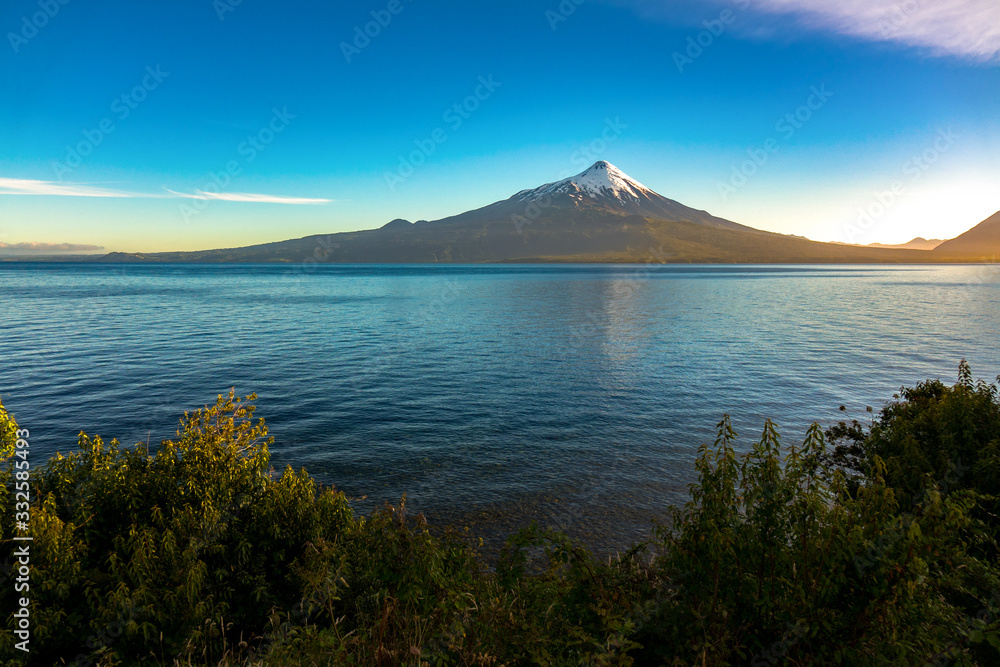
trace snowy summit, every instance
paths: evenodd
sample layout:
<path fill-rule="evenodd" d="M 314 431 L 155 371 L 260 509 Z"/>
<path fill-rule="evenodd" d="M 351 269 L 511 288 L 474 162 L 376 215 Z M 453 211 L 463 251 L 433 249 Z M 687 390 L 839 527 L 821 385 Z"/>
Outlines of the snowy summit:
<path fill-rule="evenodd" d="M 598 161 L 582 173 L 566 179 L 517 193 L 512 199 L 525 201 L 562 194 L 575 195 L 586 195 L 594 199 L 612 197 L 622 202 L 642 201 L 655 193 L 611 164 L 605 161 Z"/>
<path fill-rule="evenodd" d="M 578 215 L 587 216 L 611 213 L 617 216 L 639 216 L 653 219 L 695 223 L 715 227 L 748 230 L 744 226 L 712 215 L 703 210 L 697 210 L 662 196 L 629 176 L 607 161 L 597 161 L 586 170 L 574 176 L 533 188 L 521 190 L 509 198 L 486 206 L 438 221 L 450 225 L 478 225 L 503 220 L 531 219 L 539 229 L 551 216 Z"/>

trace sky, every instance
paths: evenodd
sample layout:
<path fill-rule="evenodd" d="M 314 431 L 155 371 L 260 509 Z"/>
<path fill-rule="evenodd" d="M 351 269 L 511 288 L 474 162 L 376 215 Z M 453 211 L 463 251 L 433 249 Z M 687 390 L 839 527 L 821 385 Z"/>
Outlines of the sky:
<path fill-rule="evenodd" d="M 154 3 L 111 0 L 5 0 L 0 15 L 0 250 L 145 252 L 230 247 L 317 234 L 377 227 L 394 218 L 433 220 L 504 199 L 518 191 L 579 173 L 596 160 L 606 160 L 662 195 L 749 226 L 826 241 L 901 243 L 916 237 L 951 239 L 1000 209 L 1000 4 L 993 0 L 512 0 L 484 3 L 420 0 L 364 0 L 348 3 L 248 0 L 178 0 Z"/>

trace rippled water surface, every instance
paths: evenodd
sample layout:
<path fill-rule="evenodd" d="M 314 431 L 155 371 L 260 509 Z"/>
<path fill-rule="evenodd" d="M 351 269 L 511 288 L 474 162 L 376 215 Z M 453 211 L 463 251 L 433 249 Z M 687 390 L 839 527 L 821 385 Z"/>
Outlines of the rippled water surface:
<path fill-rule="evenodd" d="M 746 444 L 770 416 L 787 438 L 801 438 L 810 421 L 834 421 L 842 404 L 859 417 L 867 404 L 879 408 L 900 385 L 935 376 L 953 382 L 960 358 L 968 358 L 976 375 L 991 378 L 1000 373 L 1000 268 L 983 266 L 824 267 L 618 266 L 327 266 L 306 271 L 286 266 L 0 264 L 0 396 L 22 425 L 31 429 L 34 458 L 72 449 L 80 429 L 130 443 L 170 437 L 182 412 L 203 405 L 230 388 L 259 394 L 259 410 L 276 438 L 272 456 L 277 468 L 289 463 L 364 499 L 359 508 L 408 494 L 410 503 L 434 517 L 498 516 L 542 519 L 571 529 L 586 525 L 595 531 L 591 541 L 614 544 L 670 501 L 683 500 L 698 445 L 713 438 L 714 425 L 729 412 Z"/>

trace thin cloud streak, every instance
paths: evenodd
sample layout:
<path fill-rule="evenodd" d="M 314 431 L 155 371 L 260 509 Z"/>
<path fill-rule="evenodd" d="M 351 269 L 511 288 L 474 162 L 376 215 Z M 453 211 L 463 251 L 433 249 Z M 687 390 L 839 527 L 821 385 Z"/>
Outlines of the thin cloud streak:
<path fill-rule="evenodd" d="M 321 205 L 335 200 L 316 198 L 286 197 L 262 194 L 244 193 L 215 193 L 200 191 L 191 194 L 175 192 L 168 189 L 168 192 L 177 197 L 204 200 L 257 203 L 291 204 L 300 205 Z"/>
<path fill-rule="evenodd" d="M 935 55 L 951 55 L 986 63 L 1000 63 L 1000 4 L 995 0 L 836 0 L 758 0 L 750 6 L 759 11 L 777 14 L 791 14 L 806 29 L 828 30 L 869 40 L 895 42 L 928 49 Z"/>
<path fill-rule="evenodd" d="M 0 178 L 0 195 L 31 196 L 55 196 L 78 197 L 161 199 L 181 198 L 252 203 L 266 203 L 300 205 L 320 205 L 329 203 L 336 200 L 314 198 L 292 197 L 250 193 L 212 193 L 200 191 L 190 194 L 165 189 L 168 194 L 160 194 L 140 193 L 100 188 L 89 185 L 25 179 Z"/>
<path fill-rule="evenodd" d="M 702 0 L 674 0 L 667 4 L 660 0 L 602 0 L 611 4 L 630 7 L 645 18 L 701 27 L 705 19 L 716 17 L 721 10 L 728 9 L 736 16 L 732 29 L 737 33 L 758 40 L 801 38 L 820 32 L 834 33 L 875 42 L 893 43 L 923 49 L 933 56 L 950 56 L 984 64 L 1000 64 L 1000 3 L 996 0 L 715 0 L 710 4 Z"/>
<path fill-rule="evenodd" d="M 113 198 L 124 198 L 141 197 L 141 195 L 98 188 L 83 184 L 71 184 L 46 181 L 8 178 L 0 178 L 0 195 L 58 196 Z"/>

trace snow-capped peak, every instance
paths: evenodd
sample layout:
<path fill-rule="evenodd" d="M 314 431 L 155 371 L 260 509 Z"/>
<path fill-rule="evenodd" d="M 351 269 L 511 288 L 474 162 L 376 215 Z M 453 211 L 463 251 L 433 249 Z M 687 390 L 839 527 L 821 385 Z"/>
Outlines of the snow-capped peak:
<path fill-rule="evenodd" d="M 559 194 L 584 194 L 595 199 L 601 197 L 613 197 L 623 202 L 643 199 L 654 193 L 648 188 L 630 177 L 613 165 L 605 161 L 599 161 L 581 173 L 566 179 L 517 193 L 513 198 L 521 200 L 527 200 Z"/>

